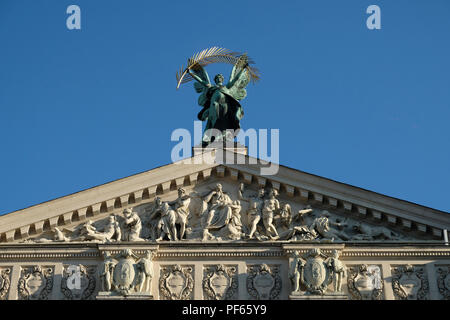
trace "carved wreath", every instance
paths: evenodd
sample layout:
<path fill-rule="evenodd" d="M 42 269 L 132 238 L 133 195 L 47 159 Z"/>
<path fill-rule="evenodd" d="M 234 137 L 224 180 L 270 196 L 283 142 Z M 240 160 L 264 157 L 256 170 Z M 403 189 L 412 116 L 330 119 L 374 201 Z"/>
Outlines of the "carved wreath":
<path fill-rule="evenodd" d="M 393 268 L 392 279 L 392 284 L 394 295 L 400 300 L 407 300 L 408 295 L 402 288 L 400 284 L 400 279 L 404 273 L 409 272 L 413 272 L 419 279 L 421 283 L 421 287 L 417 293 L 417 300 L 427 300 L 428 292 L 429 288 L 428 281 L 425 275 L 425 271 L 423 267 L 402 266 Z"/>
<path fill-rule="evenodd" d="M 90 267 L 89 271 L 85 266 L 81 265 L 80 266 L 80 271 L 81 277 L 86 277 L 88 281 L 88 284 L 86 288 L 83 292 L 80 299 L 83 300 L 88 300 L 93 298 L 93 296 L 92 295 L 96 287 L 96 280 L 92 273 L 94 272 Z M 72 300 L 74 299 L 72 291 L 67 287 L 67 281 L 70 275 L 66 274 L 63 278 L 61 282 L 61 291 L 67 300 Z"/>
<path fill-rule="evenodd" d="M 191 274 L 194 268 L 190 267 L 182 267 L 178 265 L 167 267 L 161 269 L 162 275 L 159 281 L 159 287 L 161 295 L 165 298 L 169 300 L 190 300 L 191 294 L 193 290 L 194 285 L 194 281 Z M 185 286 L 180 294 L 172 293 L 167 286 L 167 280 L 171 274 L 175 274 L 176 273 L 180 273 L 184 276 L 185 280 Z"/>
<path fill-rule="evenodd" d="M 364 272 L 366 266 L 364 265 L 359 265 L 361 266 L 350 267 L 349 269 L 347 281 L 348 289 L 351 294 L 353 299 L 358 300 L 362 300 L 362 296 L 357 287 L 356 288 L 356 283 L 355 279 L 357 278 L 359 274 Z M 383 290 L 383 282 L 381 282 L 381 287 L 377 289 L 378 288 L 373 288 L 371 295 L 371 300 L 382 300 L 383 294 L 382 296 Z"/>
<path fill-rule="evenodd" d="M 438 286 L 438 290 L 445 300 L 450 300 L 450 285 L 450 280 L 447 280 L 449 283 L 446 287 L 446 285 L 445 281 L 446 281 L 447 277 L 450 277 L 450 266 L 446 268 L 440 266 L 437 270 L 438 276 L 437 282 Z"/>
<path fill-rule="evenodd" d="M 8 268 L 6 269 L 1 271 L 0 276 L 1 280 L 0 295 L 0 300 L 5 300 L 10 287 L 10 271 L 12 271 Z"/>
<path fill-rule="evenodd" d="M 258 275 L 262 273 L 266 273 L 270 275 L 274 280 L 274 284 L 270 292 L 269 296 L 269 300 L 274 300 L 278 299 L 281 291 L 282 286 L 282 282 L 281 278 L 279 274 L 279 270 L 277 266 L 270 267 L 265 264 L 261 264 L 263 265 L 251 266 L 249 270 L 249 274 L 247 278 L 247 290 L 250 295 L 256 300 L 260 300 L 259 292 L 254 286 L 254 278 Z"/>
<path fill-rule="evenodd" d="M 45 282 L 44 286 L 41 290 L 39 294 L 38 300 L 48 300 L 48 297 L 52 290 L 53 286 L 53 268 L 47 268 L 43 269 L 39 266 L 35 266 L 22 271 L 24 272 L 18 283 L 18 287 L 19 299 L 24 300 L 30 300 L 30 293 L 27 287 L 27 282 L 32 275 L 35 274 L 39 275 Z"/>
<path fill-rule="evenodd" d="M 211 300 L 218 300 L 222 299 L 227 300 L 233 299 L 238 287 L 238 283 L 236 275 L 235 276 L 236 271 L 236 267 L 226 267 L 218 265 L 220 266 L 211 267 L 207 270 L 205 278 L 203 279 L 202 286 L 207 298 Z M 225 272 L 227 276 L 231 281 L 230 285 L 227 289 L 223 297 L 222 297 L 215 292 L 211 285 L 211 279 L 214 275 L 214 274 L 220 270 Z"/>

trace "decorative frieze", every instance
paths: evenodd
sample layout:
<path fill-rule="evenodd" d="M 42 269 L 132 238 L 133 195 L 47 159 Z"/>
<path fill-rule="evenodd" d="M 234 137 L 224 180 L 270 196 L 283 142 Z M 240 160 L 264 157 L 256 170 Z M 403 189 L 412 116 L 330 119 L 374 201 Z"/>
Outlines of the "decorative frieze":
<path fill-rule="evenodd" d="M 21 268 L 21 273 L 20 278 L 18 284 L 18 294 L 19 300 L 47 300 L 53 288 L 53 282 L 54 266 L 27 266 Z"/>
<path fill-rule="evenodd" d="M 279 299 L 282 287 L 282 282 L 280 274 L 280 265 L 272 265 L 263 264 L 259 265 L 247 265 L 247 290 L 249 294 L 253 299 L 258 300 L 274 300 Z"/>
<path fill-rule="evenodd" d="M 415 265 L 417 266 L 409 265 L 405 265 L 401 266 L 391 266 L 392 278 L 392 286 L 393 290 L 396 300 L 427 300 L 429 292 L 429 286 L 425 266 Z"/>
<path fill-rule="evenodd" d="M 238 280 L 237 279 L 237 265 L 231 265 L 233 266 L 219 264 L 217 265 L 210 265 L 204 267 L 204 272 L 202 284 L 204 298 L 208 300 L 228 300 L 237 299 Z"/>

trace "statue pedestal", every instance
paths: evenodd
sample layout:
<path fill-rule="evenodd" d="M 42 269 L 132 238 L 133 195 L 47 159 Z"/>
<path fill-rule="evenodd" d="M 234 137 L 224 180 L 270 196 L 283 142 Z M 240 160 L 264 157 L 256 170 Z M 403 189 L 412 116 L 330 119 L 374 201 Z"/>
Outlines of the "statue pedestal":
<path fill-rule="evenodd" d="M 113 292 L 99 292 L 97 296 L 96 295 L 96 300 L 153 300 L 153 296 L 150 293 L 146 292 L 135 292 L 131 293 L 128 295 L 123 296 L 117 293 Z"/>
<path fill-rule="evenodd" d="M 318 295 L 306 294 L 302 292 L 300 293 L 291 293 L 289 296 L 289 300 L 348 300 L 348 296 L 343 294 L 332 294 Z"/>

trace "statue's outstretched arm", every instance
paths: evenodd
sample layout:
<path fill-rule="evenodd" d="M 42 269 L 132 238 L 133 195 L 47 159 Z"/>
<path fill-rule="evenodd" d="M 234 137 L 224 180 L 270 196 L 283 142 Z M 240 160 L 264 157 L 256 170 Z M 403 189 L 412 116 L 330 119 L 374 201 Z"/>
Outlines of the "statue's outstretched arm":
<path fill-rule="evenodd" d="M 197 81 L 203 85 L 208 87 L 210 85 L 209 83 L 198 76 L 189 69 L 188 70 L 189 74 Z"/>
<path fill-rule="evenodd" d="M 246 63 L 238 73 L 233 79 L 229 79 L 232 80 L 227 84 L 227 88 L 230 89 L 240 77 L 244 71 L 245 71 L 247 66 L 248 66 L 248 63 Z"/>

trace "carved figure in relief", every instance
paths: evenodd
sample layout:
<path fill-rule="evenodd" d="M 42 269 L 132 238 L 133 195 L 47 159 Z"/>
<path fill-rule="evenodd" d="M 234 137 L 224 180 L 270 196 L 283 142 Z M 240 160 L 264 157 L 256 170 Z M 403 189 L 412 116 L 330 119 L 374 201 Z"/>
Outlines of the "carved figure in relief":
<path fill-rule="evenodd" d="M 141 292 L 151 292 L 151 281 L 154 275 L 153 269 L 153 265 L 152 261 L 153 255 L 151 251 L 147 250 L 144 257 L 139 260 L 136 265 L 138 272 L 136 288 L 136 291 Z"/>
<path fill-rule="evenodd" d="M 97 231 L 97 230 L 93 225 L 91 220 L 89 220 L 84 224 L 83 224 L 79 230 L 79 236 L 75 239 L 84 240 L 94 240 L 105 241 L 105 240 L 107 236 L 106 235 L 102 233 Z"/>
<path fill-rule="evenodd" d="M 338 293 L 342 292 L 342 282 L 346 275 L 347 274 L 345 265 L 338 259 L 339 257 L 339 253 L 337 250 L 333 250 L 331 256 L 328 260 L 328 266 L 331 270 L 333 276 L 334 292 Z"/>
<path fill-rule="evenodd" d="M 351 238 L 353 240 L 373 240 L 377 239 L 388 240 L 397 240 L 401 238 L 400 235 L 385 227 L 379 226 L 370 226 L 363 223 L 358 223 L 352 228 L 359 233 Z"/>
<path fill-rule="evenodd" d="M 251 239 L 253 238 L 255 233 L 257 230 L 258 223 L 260 222 L 262 215 L 262 208 L 264 204 L 265 191 L 264 188 L 260 188 L 256 197 L 250 197 L 246 198 L 243 196 L 244 190 L 244 185 L 245 184 L 241 183 L 238 191 L 238 195 L 239 199 L 245 201 L 249 202 L 249 207 L 247 213 L 248 229 L 249 231 L 248 238 Z"/>
<path fill-rule="evenodd" d="M 232 202 L 231 198 L 223 191 L 221 184 L 217 184 L 215 189 L 208 193 L 203 199 L 204 203 L 208 205 L 208 209 L 204 210 L 203 214 L 203 226 L 204 230 L 203 239 L 205 240 L 210 237 L 209 229 L 219 229 L 223 227 L 227 224 L 230 219 L 232 215 L 232 207 L 231 209 Z"/>
<path fill-rule="evenodd" d="M 137 214 L 136 212 L 132 211 L 132 208 L 128 208 L 123 211 L 123 212 L 125 220 L 124 223 L 125 227 L 124 234 L 125 241 L 142 241 L 145 239 L 140 238 L 140 234 L 142 227 L 141 219 L 140 218 Z"/>
<path fill-rule="evenodd" d="M 241 220 L 241 216 L 240 213 L 241 209 L 241 205 L 239 200 L 235 200 L 229 205 L 232 211 L 231 217 L 229 219 L 227 223 L 226 221 L 226 226 L 219 232 L 219 236 L 224 239 L 235 240 L 240 240 L 244 234 L 242 229 L 243 227 Z"/>
<path fill-rule="evenodd" d="M 264 225 L 266 229 L 267 236 L 272 237 L 270 238 L 275 239 L 279 237 L 278 233 L 273 223 L 274 214 L 280 209 L 280 205 L 276 197 L 278 193 L 276 189 L 272 189 L 269 194 L 269 199 L 265 200 L 262 210 L 263 220 Z"/>
<path fill-rule="evenodd" d="M 185 189 L 179 187 L 178 192 L 178 198 L 174 201 L 169 203 L 170 206 L 175 210 L 176 214 L 176 219 L 175 223 L 180 225 L 180 235 L 179 240 L 183 239 L 185 232 L 189 214 L 189 206 L 191 199 L 186 193 Z"/>
<path fill-rule="evenodd" d="M 291 281 L 293 288 L 293 293 L 300 292 L 300 268 L 303 267 L 303 264 L 298 251 L 296 250 L 295 250 L 292 255 L 292 261 L 290 266 L 289 277 Z"/>
<path fill-rule="evenodd" d="M 176 212 L 171 208 L 167 202 L 163 202 L 161 212 L 160 210 L 161 218 L 158 224 L 158 228 L 160 236 L 156 241 L 162 241 L 166 235 L 170 240 L 174 241 L 178 240 L 177 236 L 176 221 Z"/>
<path fill-rule="evenodd" d="M 101 290 L 104 291 L 108 291 L 108 292 L 112 290 L 112 277 L 114 270 L 115 265 L 116 263 L 111 257 L 109 253 L 105 251 L 104 253 L 103 251 L 103 257 L 104 259 L 101 265 L 100 270 L 100 276 Z"/>
<path fill-rule="evenodd" d="M 56 227 L 54 229 L 54 238 L 53 238 L 55 242 L 61 242 L 70 241 L 70 239 L 65 236 L 62 231 L 58 230 L 60 229 Z"/>
<path fill-rule="evenodd" d="M 319 235 L 314 229 L 310 229 L 308 225 L 305 224 L 304 216 L 314 211 L 309 205 L 307 207 L 298 211 L 298 214 L 293 217 L 291 222 L 288 228 L 283 224 L 280 226 L 284 228 L 279 233 L 280 239 L 284 240 L 303 241 L 307 241 L 316 239 Z"/>
<path fill-rule="evenodd" d="M 321 215 L 315 218 L 309 229 L 317 231 L 318 234 L 324 238 L 332 241 L 336 239 L 339 240 L 349 240 L 350 237 L 343 231 L 339 231 L 331 227 L 336 227 L 342 229 L 347 225 L 344 223 L 332 222 L 329 218 L 330 215 L 328 211 L 322 211 Z"/>
<path fill-rule="evenodd" d="M 163 202 L 160 197 L 156 197 L 154 201 L 154 204 L 152 208 L 148 211 L 146 209 L 146 212 L 149 216 L 149 221 L 148 226 L 150 230 L 150 238 L 151 240 L 155 240 L 159 238 L 160 236 L 161 231 L 162 227 L 162 218 L 161 216 L 163 208 Z"/>
<path fill-rule="evenodd" d="M 108 219 L 108 223 L 105 228 L 104 231 L 105 237 L 107 241 L 120 241 L 122 237 L 121 231 L 119 223 L 114 215 L 110 215 Z"/>
<path fill-rule="evenodd" d="M 291 227 L 292 219 L 291 206 L 287 203 L 285 203 L 281 208 L 280 212 L 279 214 L 281 227 L 288 229 Z"/>

